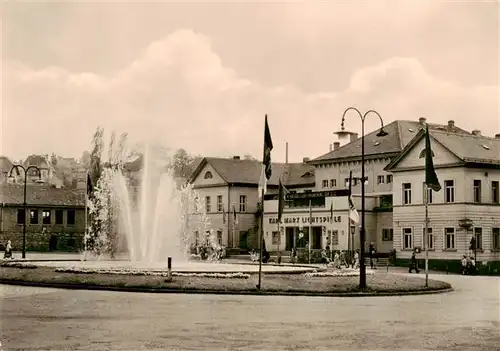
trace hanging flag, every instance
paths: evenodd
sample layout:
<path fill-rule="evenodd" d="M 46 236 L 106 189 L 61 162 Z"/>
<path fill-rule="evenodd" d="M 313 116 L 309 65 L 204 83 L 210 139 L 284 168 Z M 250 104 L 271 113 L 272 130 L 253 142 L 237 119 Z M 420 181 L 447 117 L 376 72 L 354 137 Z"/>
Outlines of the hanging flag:
<path fill-rule="evenodd" d="M 333 221 L 333 212 L 334 214 L 333 205 L 333 201 L 332 199 L 330 210 L 330 220 Z"/>
<path fill-rule="evenodd" d="M 226 222 L 226 213 L 224 205 L 223 207 L 223 224 L 227 223 Z"/>
<path fill-rule="evenodd" d="M 355 207 L 354 203 L 352 199 L 352 171 L 350 172 L 349 181 L 349 195 L 348 199 L 349 203 L 349 218 L 357 224 L 360 222 L 359 214 L 358 213 Z"/>
<path fill-rule="evenodd" d="M 433 161 L 433 154 L 430 143 L 430 140 L 428 126 L 427 124 L 425 135 L 425 182 L 430 189 L 437 192 L 441 190 L 441 186 L 438 179 L 434 168 Z"/>
<path fill-rule="evenodd" d="M 281 222 L 281 219 L 283 214 L 285 202 L 285 197 L 288 192 L 289 191 L 285 188 L 280 179 L 279 182 L 278 202 L 278 222 Z"/>
<path fill-rule="evenodd" d="M 263 150 L 263 159 L 262 166 L 261 175 L 259 183 L 259 197 L 261 196 L 262 192 L 266 193 L 267 189 L 267 182 L 271 177 L 272 173 L 271 158 L 271 150 L 273 149 L 273 145 L 267 119 L 267 113 L 265 116 L 264 147 Z"/>
<path fill-rule="evenodd" d="M 235 205 L 233 205 L 233 212 L 234 220 L 235 224 L 238 224 L 238 220 L 236 210 Z"/>

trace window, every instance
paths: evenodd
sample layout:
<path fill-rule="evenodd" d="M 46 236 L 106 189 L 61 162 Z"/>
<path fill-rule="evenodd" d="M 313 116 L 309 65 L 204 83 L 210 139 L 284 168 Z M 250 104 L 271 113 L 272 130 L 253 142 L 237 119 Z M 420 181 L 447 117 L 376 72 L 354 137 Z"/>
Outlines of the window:
<path fill-rule="evenodd" d="M 332 233 L 332 246 L 335 245 L 339 245 L 339 241 L 338 230 L 333 230 Z"/>
<path fill-rule="evenodd" d="M 223 212 L 223 200 L 222 195 L 218 195 L 217 198 L 217 212 Z"/>
<path fill-rule="evenodd" d="M 51 223 L 51 211 L 49 210 L 43 210 L 42 213 L 42 223 L 48 225 L 52 224 Z"/>
<path fill-rule="evenodd" d="M 222 246 L 222 232 L 223 231 L 219 230 L 217 232 L 217 241 L 220 246 Z"/>
<path fill-rule="evenodd" d="M 385 228 L 387 229 L 382 229 L 382 240 L 385 241 L 393 241 L 393 229 L 391 228 Z"/>
<path fill-rule="evenodd" d="M 332 188 L 337 186 L 336 181 L 336 179 L 331 179 L 330 182 L 330 187 L 332 187 Z"/>
<path fill-rule="evenodd" d="M 76 211 L 73 209 L 68 209 L 67 212 L 67 224 L 70 225 L 75 225 L 76 221 Z"/>
<path fill-rule="evenodd" d="M 62 225 L 63 223 L 63 210 L 58 210 L 60 209 L 56 210 L 55 211 L 55 224 L 58 225 Z"/>
<path fill-rule="evenodd" d="M 492 228 L 492 250 L 496 251 L 500 250 L 500 228 Z"/>
<path fill-rule="evenodd" d="M 454 181 L 452 180 L 446 180 L 444 181 L 445 189 L 445 202 L 448 203 L 453 203 L 455 199 L 454 198 Z"/>
<path fill-rule="evenodd" d="M 481 250 L 483 249 L 482 242 L 482 228 L 475 227 L 474 230 L 474 235 L 476 243 L 476 248 L 477 250 Z"/>
<path fill-rule="evenodd" d="M 403 249 L 408 250 L 413 248 L 413 241 L 412 228 L 403 228 Z"/>
<path fill-rule="evenodd" d="M 211 212 L 211 200 L 210 196 L 206 196 L 205 199 L 205 209 L 207 213 L 210 212 Z"/>
<path fill-rule="evenodd" d="M 245 195 L 240 195 L 239 200 L 239 212 L 246 212 L 247 210 L 247 196 Z"/>
<path fill-rule="evenodd" d="M 213 177 L 211 172 L 209 171 L 207 171 L 204 176 L 204 179 L 212 179 Z"/>
<path fill-rule="evenodd" d="M 38 224 L 38 210 L 34 209 L 30 210 L 30 224 Z"/>
<path fill-rule="evenodd" d="M 445 228 L 445 250 L 454 250 L 455 248 L 455 228 L 449 227 L 450 228 Z"/>
<path fill-rule="evenodd" d="M 385 179 L 384 175 L 381 175 L 377 176 L 377 184 L 384 184 Z"/>
<path fill-rule="evenodd" d="M 329 184 L 329 181 L 327 180 L 323 180 L 322 182 L 322 186 L 323 188 L 327 188 Z"/>
<path fill-rule="evenodd" d="M 349 178 L 345 178 L 344 183 L 346 186 L 347 188 L 350 184 L 349 183 Z"/>
<path fill-rule="evenodd" d="M 431 188 L 427 188 L 427 194 L 425 192 L 426 192 L 426 185 L 424 181 L 423 186 L 423 194 L 424 204 L 426 200 L 428 200 L 428 202 L 426 203 L 431 204 L 433 201 L 433 192 Z M 427 198 L 426 199 L 426 194 L 427 196 Z"/>
<path fill-rule="evenodd" d="M 432 228 L 427 228 L 427 246 L 426 246 L 428 250 L 434 250 L 434 239 L 433 232 Z M 424 226 L 423 232 L 425 235 L 425 228 Z M 425 242 L 425 238 L 423 238 L 422 242 Z"/>
<path fill-rule="evenodd" d="M 393 175 L 387 175 L 387 176 L 386 180 L 387 179 L 386 183 L 389 184 L 393 182 Z"/>
<path fill-rule="evenodd" d="M 281 236 L 279 231 L 273 231 L 272 234 L 272 245 L 280 245 L 281 241 Z"/>
<path fill-rule="evenodd" d="M 24 224 L 25 222 L 25 213 L 26 213 L 24 209 L 18 209 L 17 214 L 17 224 Z"/>
<path fill-rule="evenodd" d="M 473 183 L 473 196 L 474 200 L 472 200 L 476 203 L 480 203 L 481 201 L 481 180 L 474 180 Z"/>
<path fill-rule="evenodd" d="M 500 201 L 499 185 L 499 181 L 492 181 L 491 185 L 492 191 L 492 202 L 498 204 Z"/>
<path fill-rule="evenodd" d="M 411 183 L 403 183 L 403 204 L 411 204 Z"/>

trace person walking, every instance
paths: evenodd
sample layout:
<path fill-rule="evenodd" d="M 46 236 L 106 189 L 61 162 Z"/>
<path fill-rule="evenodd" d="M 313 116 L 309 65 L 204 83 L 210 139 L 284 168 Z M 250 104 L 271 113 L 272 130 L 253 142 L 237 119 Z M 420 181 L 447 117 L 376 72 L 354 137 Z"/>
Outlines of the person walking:
<path fill-rule="evenodd" d="M 411 257 L 410 265 L 409 269 L 409 273 L 412 273 L 413 269 L 418 275 L 419 272 L 417 259 L 416 261 L 416 250 L 414 250 Z"/>
<path fill-rule="evenodd" d="M 5 249 L 4 258 L 9 258 L 13 259 L 12 250 L 12 245 L 10 239 L 9 241 L 8 239 L 7 244 Z"/>

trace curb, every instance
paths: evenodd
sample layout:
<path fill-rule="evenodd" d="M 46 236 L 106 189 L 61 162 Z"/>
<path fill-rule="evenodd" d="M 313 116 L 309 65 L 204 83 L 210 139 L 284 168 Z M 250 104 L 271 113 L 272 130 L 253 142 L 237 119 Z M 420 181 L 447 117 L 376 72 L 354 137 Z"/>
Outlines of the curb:
<path fill-rule="evenodd" d="M 121 287 L 75 284 L 35 282 L 31 282 L 16 280 L 0 279 L 0 284 L 23 286 L 52 288 L 74 290 L 106 291 L 140 293 L 188 294 L 226 295 L 243 295 L 266 296 L 299 296 L 322 297 L 373 297 L 396 296 L 424 295 L 446 293 L 454 291 L 452 287 L 448 288 L 427 290 L 401 291 L 381 291 L 359 292 L 327 292 L 295 291 L 274 291 L 242 290 L 238 291 L 224 290 L 185 289 L 165 288 Z"/>

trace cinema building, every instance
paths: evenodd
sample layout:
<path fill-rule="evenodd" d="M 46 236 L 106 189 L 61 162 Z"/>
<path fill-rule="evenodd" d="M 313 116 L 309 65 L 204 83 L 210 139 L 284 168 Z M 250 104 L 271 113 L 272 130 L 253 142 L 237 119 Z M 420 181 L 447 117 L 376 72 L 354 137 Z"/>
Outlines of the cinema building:
<path fill-rule="evenodd" d="M 471 254 L 469 247 L 470 238 L 474 235 L 478 246 L 476 253 L 478 261 L 500 261 L 499 248 L 500 209 L 499 205 L 500 157 L 500 134 L 493 138 L 483 137 L 479 131 L 469 132 L 456 126 L 453 120 L 444 125 L 429 123 L 421 117 L 418 121 L 397 120 L 385 126 L 388 136 L 378 138 L 377 131 L 365 135 L 365 207 L 366 249 L 373 243 L 378 253 L 388 253 L 395 249 L 398 258 L 407 259 L 414 248 L 423 247 L 424 208 L 423 201 L 424 159 L 420 157 L 423 149 L 423 129 L 428 123 L 437 174 L 443 188 L 439 193 L 432 193 L 429 207 L 431 260 L 458 260 L 465 254 Z M 289 251 L 292 247 L 306 248 L 310 239 L 315 250 L 328 246 L 336 250 L 359 249 L 359 226 L 349 219 L 348 185 L 349 173 L 353 174 L 352 195 L 356 210 L 361 211 L 361 138 L 356 134 L 343 131 L 328 153 L 298 165 L 273 164 L 273 174 L 264 203 L 264 236 L 266 248 L 271 251 Z M 206 159 L 196 174 L 195 186 L 202 195 L 217 199 L 217 208 L 212 207 L 210 212 L 223 239 L 230 247 L 255 248 L 259 221 L 257 185 L 260 174 L 260 162 L 234 159 Z M 289 190 L 281 224 L 277 222 L 278 206 L 277 190 L 278 178 L 284 176 L 286 167 L 296 167 L 297 172 L 284 183 Z M 227 203 L 236 203 L 240 220 L 236 232 L 232 231 L 231 215 L 224 223 L 222 213 Z"/>

